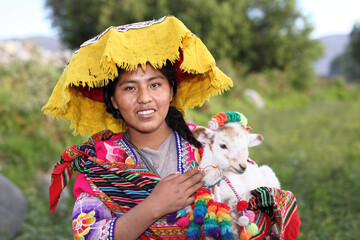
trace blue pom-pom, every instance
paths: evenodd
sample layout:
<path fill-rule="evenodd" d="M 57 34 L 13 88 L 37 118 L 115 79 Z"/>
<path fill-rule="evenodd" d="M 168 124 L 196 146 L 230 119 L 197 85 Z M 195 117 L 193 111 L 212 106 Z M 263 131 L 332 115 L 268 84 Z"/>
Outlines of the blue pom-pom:
<path fill-rule="evenodd" d="M 175 213 L 171 213 L 167 218 L 167 224 L 171 225 L 175 223 L 176 221 L 177 223 L 177 217 L 176 219 L 177 214 Z"/>
<path fill-rule="evenodd" d="M 196 224 L 192 221 L 191 221 L 188 227 L 187 232 L 187 239 L 189 239 L 196 240 L 200 238 L 201 234 L 199 230 L 200 226 Z"/>
<path fill-rule="evenodd" d="M 187 214 L 185 209 L 184 208 L 177 211 L 177 216 L 181 217 L 185 217 Z"/>
<path fill-rule="evenodd" d="M 234 236 L 231 229 L 231 225 L 230 222 L 226 221 L 224 221 L 219 224 L 221 229 L 221 239 L 230 240 L 234 239 Z"/>
<path fill-rule="evenodd" d="M 221 236 L 221 238 L 223 240 L 233 240 L 234 238 L 234 236 L 232 232 L 224 234 Z"/>

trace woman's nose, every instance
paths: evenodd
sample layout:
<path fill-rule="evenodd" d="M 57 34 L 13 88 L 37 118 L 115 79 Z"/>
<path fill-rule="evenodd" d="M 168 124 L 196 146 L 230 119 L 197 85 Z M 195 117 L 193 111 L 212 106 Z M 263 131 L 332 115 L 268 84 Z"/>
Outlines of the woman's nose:
<path fill-rule="evenodd" d="M 151 94 L 148 89 L 139 89 L 138 100 L 139 103 L 146 103 L 151 102 L 152 98 Z"/>

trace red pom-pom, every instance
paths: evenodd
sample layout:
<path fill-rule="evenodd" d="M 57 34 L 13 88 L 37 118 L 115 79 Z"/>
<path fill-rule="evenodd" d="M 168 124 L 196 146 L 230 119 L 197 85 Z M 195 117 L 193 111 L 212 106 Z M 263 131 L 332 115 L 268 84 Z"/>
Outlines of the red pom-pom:
<path fill-rule="evenodd" d="M 241 202 L 240 200 L 237 204 L 237 208 L 239 211 L 243 211 L 247 209 L 248 207 L 248 202 L 243 200 Z"/>
<path fill-rule="evenodd" d="M 195 195 L 195 196 L 197 199 L 200 195 L 205 194 L 209 194 L 210 196 L 210 189 L 206 188 L 200 188 Z"/>
<path fill-rule="evenodd" d="M 140 238 L 140 240 L 149 240 L 149 237 L 145 236 L 146 235 L 141 235 Z"/>

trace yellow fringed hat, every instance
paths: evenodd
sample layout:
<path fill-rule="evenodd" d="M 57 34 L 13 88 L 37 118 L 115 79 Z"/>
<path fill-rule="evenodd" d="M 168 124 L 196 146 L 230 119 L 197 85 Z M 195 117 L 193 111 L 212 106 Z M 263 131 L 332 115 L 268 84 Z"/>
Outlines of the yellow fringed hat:
<path fill-rule="evenodd" d="M 221 94 L 225 90 L 232 86 L 232 81 L 220 70 L 216 66 L 214 58 L 199 38 L 190 32 L 182 22 L 173 16 L 166 16 L 161 19 L 115 27 L 110 27 L 98 36 L 83 43 L 70 59 L 68 64 L 61 76 L 50 97 L 48 102 L 43 108 L 44 112 L 53 116 L 70 120 L 75 133 L 86 134 L 92 134 L 105 129 L 118 133 L 126 130 L 126 126 L 119 119 L 115 119 L 112 114 L 106 112 L 106 106 L 104 102 L 102 88 L 110 81 L 117 77 L 119 67 L 129 71 L 137 69 L 140 64 L 144 69 L 147 63 L 158 69 L 166 64 L 166 60 L 170 60 L 176 68 L 178 86 L 176 95 L 171 104 L 185 114 L 187 107 L 200 106 L 213 95 Z"/>

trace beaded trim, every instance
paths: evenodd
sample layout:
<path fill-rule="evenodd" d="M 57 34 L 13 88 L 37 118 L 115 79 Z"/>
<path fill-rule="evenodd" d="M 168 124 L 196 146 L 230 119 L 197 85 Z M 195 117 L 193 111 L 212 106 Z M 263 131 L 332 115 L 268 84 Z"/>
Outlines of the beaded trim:
<path fill-rule="evenodd" d="M 175 130 L 174 132 L 176 141 L 177 155 L 177 169 L 182 175 L 184 171 L 183 166 L 183 159 L 184 161 L 183 154 L 183 147 L 181 138 Z"/>
<path fill-rule="evenodd" d="M 122 149 L 123 149 L 128 156 L 129 157 L 134 160 L 135 160 L 135 165 L 138 165 L 138 160 L 136 156 L 136 155 L 133 150 L 123 138 L 117 141 L 115 141 L 116 144 Z"/>
<path fill-rule="evenodd" d="M 110 223 L 109 231 L 109 235 L 108 239 L 110 240 L 114 240 L 114 233 L 116 220 L 118 219 L 118 216 L 117 216 L 113 218 Z"/>
<path fill-rule="evenodd" d="M 237 192 L 233 186 L 230 181 L 227 177 L 223 176 L 223 177 L 222 179 L 227 183 L 234 193 L 239 201 L 241 201 L 241 199 Z"/>

